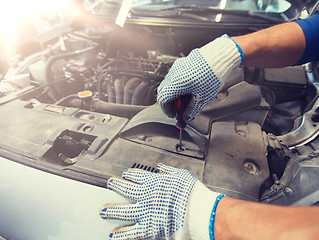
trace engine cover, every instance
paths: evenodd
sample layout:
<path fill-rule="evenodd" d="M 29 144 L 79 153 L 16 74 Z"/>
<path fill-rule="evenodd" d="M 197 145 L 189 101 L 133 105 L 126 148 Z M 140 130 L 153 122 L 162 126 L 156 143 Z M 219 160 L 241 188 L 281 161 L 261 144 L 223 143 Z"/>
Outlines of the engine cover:
<path fill-rule="evenodd" d="M 265 134 L 261 130 L 258 124 L 250 122 L 238 122 L 218 122 L 213 124 L 211 132 L 211 138 L 209 146 L 207 158 L 206 157 L 203 178 L 203 182 L 212 189 L 218 192 L 222 192 L 226 195 L 241 199 L 253 200 L 257 200 L 259 196 L 259 192 L 261 187 L 269 177 L 269 170 L 266 155 L 266 147 L 264 143 L 264 138 Z"/>

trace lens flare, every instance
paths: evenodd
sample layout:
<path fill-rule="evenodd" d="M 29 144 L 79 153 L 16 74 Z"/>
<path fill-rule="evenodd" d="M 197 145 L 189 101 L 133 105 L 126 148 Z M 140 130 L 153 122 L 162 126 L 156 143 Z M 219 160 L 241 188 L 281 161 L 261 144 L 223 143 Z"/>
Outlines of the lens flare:
<path fill-rule="evenodd" d="M 63 19 L 73 15 L 79 12 L 79 7 L 71 1 L 65 0 L 12 0 L 8 1 L 0 1 L 1 5 L 0 24 L 0 48 L 8 52 L 12 52 L 15 44 L 20 41 L 24 40 L 30 36 L 46 30 L 46 29 L 50 29 L 50 16 L 57 16 Z"/>

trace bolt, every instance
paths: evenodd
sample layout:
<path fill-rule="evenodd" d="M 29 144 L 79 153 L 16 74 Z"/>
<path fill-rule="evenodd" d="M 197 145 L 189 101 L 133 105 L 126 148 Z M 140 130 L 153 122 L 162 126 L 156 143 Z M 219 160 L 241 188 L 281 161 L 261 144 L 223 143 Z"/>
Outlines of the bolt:
<path fill-rule="evenodd" d="M 183 145 L 185 144 L 181 144 L 180 143 L 176 144 L 175 148 L 177 152 L 180 152 L 186 150 L 185 146 Z"/>
<path fill-rule="evenodd" d="M 83 131 L 87 133 L 92 131 L 93 129 L 93 127 L 91 126 L 85 126 L 83 129 Z"/>
<path fill-rule="evenodd" d="M 243 163 L 243 166 L 246 172 L 247 171 L 249 173 L 254 175 L 259 173 L 260 170 L 257 164 L 254 163 L 249 161 L 247 161 Z"/>
<path fill-rule="evenodd" d="M 286 196 L 291 197 L 292 197 L 294 193 L 292 189 L 288 187 L 284 190 L 284 191 L 286 195 Z"/>
<path fill-rule="evenodd" d="M 105 114 L 103 123 L 105 121 L 110 121 L 112 118 L 110 114 Z"/>
<path fill-rule="evenodd" d="M 136 137 L 138 138 L 136 139 L 143 141 L 145 141 L 147 137 L 144 135 L 140 135 Z"/>

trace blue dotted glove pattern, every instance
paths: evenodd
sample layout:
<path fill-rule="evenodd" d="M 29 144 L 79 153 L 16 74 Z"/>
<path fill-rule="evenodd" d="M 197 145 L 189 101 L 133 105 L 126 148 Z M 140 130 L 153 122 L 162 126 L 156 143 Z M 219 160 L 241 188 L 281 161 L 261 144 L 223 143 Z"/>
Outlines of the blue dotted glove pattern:
<path fill-rule="evenodd" d="M 197 179 L 190 174 L 187 170 L 179 169 L 160 164 L 158 166 L 159 173 L 150 172 L 139 169 L 129 169 L 122 174 L 123 179 L 111 178 L 108 183 L 108 188 L 137 203 L 124 205 L 116 204 L 106 204 L 100 211 L 100 216 L 104 219 L 115 219 L 135 222 L 135 224 L 130 226 L 120 227 L 113 230 L 110 235 L 110 239 L 167 239 L 175 232 L 183 227 L 185 222 L 185 214 L 189 196 Z"/>
<path fill-rule="evenodd" d="M 195 100 L 191 102 L 190 110 L 185 117 L 187 121 L 192 121 L 195 117 L 207 104 L 213 100 L 219 89 L 220 85 L 220 81 L 206 61 L 200 53 L 198 49 L 194 49 L 187 57 L 177 59 L 172 66 L 169 72 L 159 86 L 157 100 L 165 114 L 171 117 L 175 117 L 176 113 L 173 105 L 174 100 L 183 95 L 192 94 Z"/>

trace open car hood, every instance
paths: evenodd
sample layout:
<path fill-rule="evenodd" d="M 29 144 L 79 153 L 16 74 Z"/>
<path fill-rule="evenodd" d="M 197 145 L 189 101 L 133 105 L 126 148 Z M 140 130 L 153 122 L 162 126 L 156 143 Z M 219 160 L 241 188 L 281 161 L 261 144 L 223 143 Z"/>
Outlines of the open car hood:
<path fill-rule="evenodd" d="M 84 183 L 88 186 L 106 188 L 107 180 L 112 176 L 120 177 L 124 170 L 131 167 L 155 171 L 158 163 L 187 169 L 211 189 L 235 198 L 278 205 L 310 205 L 318 203 L 319 181 L 319 104 L 318 63 L 314 62 L 305 65 L 277 69 L 251 68 L 238 68 L 229 76 L 224 87 L 216 97 L 186 129 L 183 141 L 187 149 L 181 150 L 175 147 L 179 140 L 179 131 L 175 126 L 176 120 L 164 115 L 156 101 L 158 87 L 177 58 L 186 55 L 193 49 L 209 42 L 223 34 L 234 35 L 245 34 L 270 25 L 261 22 L 228 24 L 200 24 L 182 19 L 175 21 L 128 21 L 122 29 L 114 25 L 114 20 L 98 16 L 79 17 L 68 27 L 36 42 L 38 47 L 25 56 L 14 60 L 0 82 L 0 151 L 1 161 L 13 161 L 52 174 Z M 6 223 L 0 223 L 0 229 L 6 229 Z M 10 236 L 8 232 L 2 236 Z"/>

